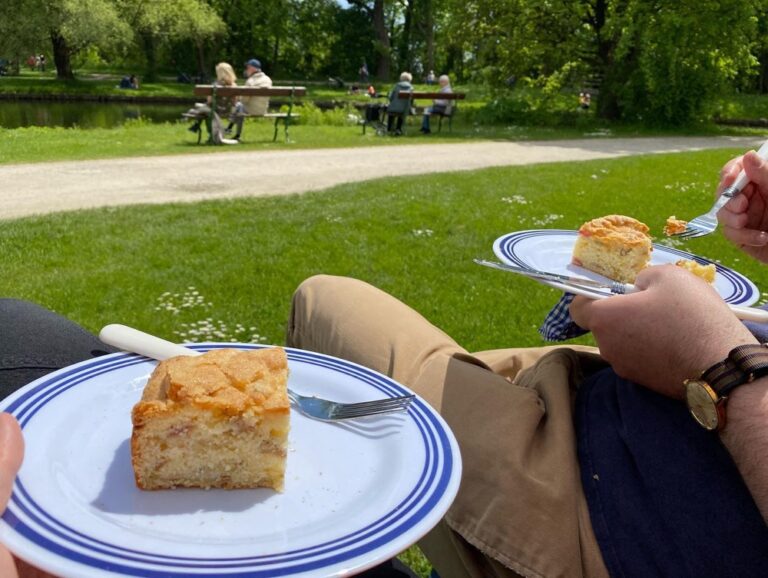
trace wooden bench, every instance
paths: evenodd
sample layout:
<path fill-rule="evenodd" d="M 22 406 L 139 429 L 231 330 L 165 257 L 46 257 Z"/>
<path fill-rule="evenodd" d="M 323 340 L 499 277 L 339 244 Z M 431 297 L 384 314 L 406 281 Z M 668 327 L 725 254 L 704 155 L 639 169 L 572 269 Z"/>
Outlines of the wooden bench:
<path fill-rule="evenodd" d="M 283 122 L 286 143 L 288 139 L 289 126 L 292 119 L 300 115 L 292 113 L 295 97 L 306 97 L 306 87 L 282 87 L 260 88 L 244 86 L 236 86 L 196 85 L 194 89 L 194 96 L 211 97 L 210 107 L 211 111 L 216 111 L 216 101 L 218 97 L 289 97 L 288 112 L 269 113 L 262 115 L 253 115 L 243 114 L 244 117 L 260 117 L 274 119 L 274 129 L 273 142 L 276 141 L 280 121 Z M 206 120 L 206 124 L 209 136 L 208 143 L 213 143 L 212 115 L 208 114 Z M 198 133 L 198 143 L 201 143 L 202 129 Z"/>
<path fill-rule="evenodd" d="M 454 101 L 463 100 L 467 97 L 465 93 L 458 93 L 424 92 L 415 91 L 411 92 L 398 92 L 398 99 L 407 99 L 411 101 L 427 99 L 430 100 L 445 100 Z M 451 108 L 450 114 L 441 113 L 437 112 L 432 114 L 439 117 L 438 131 L 439 133 L 442 127 L 442 122 L 444 118 L 448 118 L 449 131 L 452 130 L 452 119 L 458 105 L 456 101 Z"/>

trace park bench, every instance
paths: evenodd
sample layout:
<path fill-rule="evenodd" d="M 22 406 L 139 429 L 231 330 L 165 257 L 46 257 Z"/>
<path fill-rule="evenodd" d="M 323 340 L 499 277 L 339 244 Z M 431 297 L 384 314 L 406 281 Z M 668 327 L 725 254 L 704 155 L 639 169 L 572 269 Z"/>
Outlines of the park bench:
<path fill-rule="evenodd" d="M 452 130 L 452 119 L 457 109 L 458 101 L 466 99 L 466 93 L 460 93 L 422 92 L 417 91 L 411 92 L 398 92 L 398 98 L 403 99 L 408 99 L 412 102 L 423 99 L 434 100 L 445 100 L 454 101 L 448 112 L 436 112 L 432 114 L 439 117 L 438 128 L 438 132 L 441 131 L 443 118 L 448 118 L 448 123 L 449 131 Z"/>
<path fill-rule="evenodd" d="M 215 111 L 217 97 L 289 97 L 287 112 L 268 113 L 259 117 L 274 119 L 274 129 L 273 142 L 276 142 L 280 121 L 283 123 L 286 143 L 288 139 L 288 133 L 291 120 L 299 116 L 292 112 L 295 98 L 306 96 L 306 87 L 281 87 L 261 88 L 241 86 L 196 85 L 194 89 L 194 96 L 211 97 L 210 110 Z M 213 143 L 212 114 L 207 114 L 205 121 L 209 136 L 208 143 Z M 202 128 L 198 132 L 198 145 L 201 141 Z M 195 114 L 184 114 L 189 118 L 193 118 Z M 244 113 L 243 117 L 257 117 Z"/>

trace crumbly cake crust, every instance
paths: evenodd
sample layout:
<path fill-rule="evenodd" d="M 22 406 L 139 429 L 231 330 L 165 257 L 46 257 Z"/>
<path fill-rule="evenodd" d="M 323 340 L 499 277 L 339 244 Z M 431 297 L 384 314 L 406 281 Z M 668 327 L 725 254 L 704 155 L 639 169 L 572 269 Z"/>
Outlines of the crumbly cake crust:
<path fill-rule="evenodd" d="M 615 280 L 632 283 L 639 272 L 649 264 L 652 248 L 652 244 L 648 226 L 633 218 L 621 215 L 610 215 L 588 221 L 581 226 L 573 250 L 572 263 Z"/>
<path fill-rule="evenodd" d="M 716 266 L 712 263 L 704 265 L 692 260 L 682 259 L 676 262 L 676 265 L 689 271 L 711 284 L 714 284 L 716 277 Z"/>
<path fill-rule="evenodd" d="M 227 488 L 268 486 L 280 490 L 283 485 L 290 406 L 287 391 L 288 370 L 286 352 L 281 348 L 256 350 L 220 349 L 198 356 L 180 356 L 161 362 L 151 376 L 139 402 L 133 408 L 132 458 L 137 484 L 141 489 L 156 489 L 176 487 L 220 487 Z"/>

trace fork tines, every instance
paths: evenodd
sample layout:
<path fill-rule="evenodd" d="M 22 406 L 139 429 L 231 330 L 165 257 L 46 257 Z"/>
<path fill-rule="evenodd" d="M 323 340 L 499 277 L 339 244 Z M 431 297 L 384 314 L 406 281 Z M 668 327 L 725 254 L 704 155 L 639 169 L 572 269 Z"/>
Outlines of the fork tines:
<path fill-rule="evenodd" d="M 335 409 L 332 413 L 333 419 L 345 419 L 405 410 L 409 407 L 415 397 L 414 395 L 403 396 L 378 400 L 367 402 L 345 404 Z"/>

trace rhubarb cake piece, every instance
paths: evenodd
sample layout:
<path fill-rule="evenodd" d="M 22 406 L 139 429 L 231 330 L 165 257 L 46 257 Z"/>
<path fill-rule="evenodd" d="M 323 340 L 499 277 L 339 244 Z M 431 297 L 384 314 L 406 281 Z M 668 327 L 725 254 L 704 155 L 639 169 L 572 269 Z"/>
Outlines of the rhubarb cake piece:
<path fill-rule="evenodd" d="M 209 488 L 244 488 L 267 487 L 283 491 L 290 407 L 287 392 L 288 365 L 285 350 L 281 348 L 252 350 L 218 349 L 199 356 L 179 356 L 161 362 L 152 373 L 141 399 L 132 410 L 133 432 L 131 442 L 132 461 L 138 488 L 148 490 L 182 487 Z"/>
<path fill-rule="evenodd" d="M 665 235 L 670 236 L 677 235 L 682 233 L 686 230 L 688 222 L 677 218 L 674 215 L 667 218 L 663 231 Z"/>
<path fill-rule="evenodd" d="M 580 227 L 573 251 L 572 263 L 617 281 L 632 283 L 639 272 L 649 264 L 652 248 L 652 242 L 646 225 L 633 218 L 620 215 L 610 215 L 594 219 L 585 223 Z"/>

